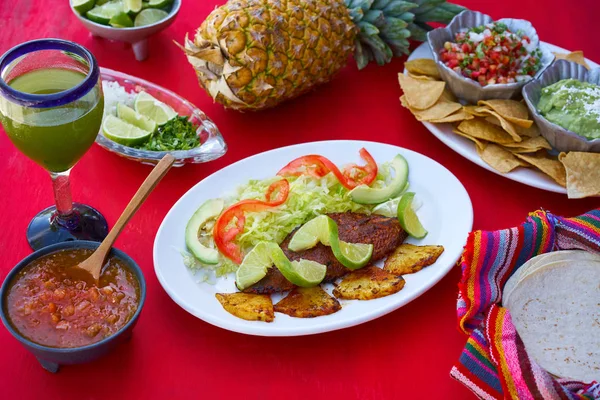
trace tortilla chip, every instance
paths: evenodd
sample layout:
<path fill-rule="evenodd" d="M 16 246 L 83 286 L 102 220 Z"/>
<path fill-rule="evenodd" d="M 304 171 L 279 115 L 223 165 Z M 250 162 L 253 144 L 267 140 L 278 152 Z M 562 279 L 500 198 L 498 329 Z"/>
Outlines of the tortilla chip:
<path fill-rule="evenodd" d="M 461 109 L 460 111 L 454 113 L 443 118 L 430 120 L 429 122 L 436 123 L 446 123 L 463 121 L 472 119 L 475 117 L 465 112 Z M 446 103 L 449 104 L 459 104 L 457 103 Z"/>
<path fill-rule="evenodd" d="M 536 124 L 532 124 L 529 128 L 524 128 L 517 125 L 513 125 L 515 129 L 520 136 L 533 138 L 541 135 L 539 129 Z"/>
<path fill-rule="evenodd" d="M 600 153 L 578 152 L 571 152 L 567 153 L 560 153 L 559 160 L 566 169 L 566 185 L 569 198 L 581 198 L 600 195 Z"/>
<path fill-rule="evenodd" d="M 557 160 L 550 158 L 546 152 L 540 152 L 533 154 L 522 154 L 514 153 L 515 156 L 531 164 L 549 176 L 561 186 L 566 187 L 566 174 L 565 167 Z"/>
<path fill-rule="evenodd" d="M 482 111 L 489 109 L 486 107 L 482 107 L 474 105 L 465 105 L 467 106 L 463 106 L 464 111 L 478 117 L 485 117 L 488 115 Z"/>
<path fill-rule="evenodd" d="M 521 142 L 522 139 L 515 129 L 514 126 L 500 115 L 494 111 L 489 109 L 481 110 L 483 114 L 490 114 L 486 117 L 486 121 L 490 122 L 488 118 L 491 117 L 496 119 L 501 127 L 513 138 L 515 142 Z M 499 124 L 494 123 L 495 126 Z"/>
<path fill-rule="evenodd" d="M 529 113 L 526 105 L 521 102 L 515 100 L 499 99 L 493 99 L 491 100 L 480 100 L 477 105 L 485 105 L 489 107 L 505 119 L 516 125 L 526 128 L 528 128 L 533 124 L 533 120 L 529 120 Z"/>
<path fill-rule="evenodd" d="M 565 60 L 574 62 L 583 66 L 590 71 L 590 67 L 585 60 L 584 56 L 583 51 L 573 51 L 575 52 L 567 53 L 568 54 L 562 53 L 553 53 L 557 59 L 565 59 Z"/>
<path fill-rule="evenodd" d="M 462 108 L 462 105 L 459 103 L 453 103 L 440 100 L 435 104 L 431 107 L 425 110 L 421 110 L 415 109 L 410 106 L 406 100 L 404 94 L 400 99 L 403 106 L 409 108 L 418 121 L 427 121 L 444 118 L 458 110 Z"/>
<path fill-rule="evenodd" d="M 431 107 L 440 99 L 445 87 L 445 82 L 441 81 L 426 81 L 412 78 L 403 74 L 399 74 L 399 82 L 408 103 L 413 108 L 423 110 Z"/>
<path fill-rule="evenodd" d="M 446 87 L 445 88 L 440 99 L 440 101 L 445 100 L 443 101 L 452 102 L 458 102 L 458 100 L 452 92 Z"/>
<path fill-rule="evenodd" d="M 436 79 L 430 76 L 422 75 L 416 75 L 410 72 L 408 72 L 408 76 L 414 79 L 429 81 L 436 81 Z"/>
<path fill-rule="evenodd" d="M 500 144 L 509 143 L 514 143 L 513 139 L 510 135 L 500 128 L 481 119 L 477 118 L 463 121 L 458 125 L 457 129 L 465 134 L 484 140 Z"/>
<path fill-rule="evenodd" d="M 405 62 L 405 67 L 408 71 L 410 73 L 414 75 L 418 75 L 431 77 L 437 80 L 442 80 L 440 75 L 436 64 L 433 59 L 416 59 Z"/>
<path fill-rule="evenodd" d="M 546 139 L 542 136 L 538 136 L 533 138 L 527 138 L 518 143 L 508 143 L 503 146 L 510 148 L 510 150 L 514 152 L 525 153 L 530 153 L 538 151 L 544 149 L 551 150 L 552 148 Z"/>
<path fill-rule="evenodd" d="M 477 147 L 477 151 L 482 160 L 496 170 L 504 174 L 509 172 L 522 165 L 517 158 L 512 153 L 500 146 L 493 143 L 488 143 L 483 148 Z"/>
<path fill-rule="evenodd" d="M 484 148 L 487 143 L 486 141 L 483 141 L 476 138 L 468 135 L 456 129 L 454 129 L 453 132 L 458 135 L 468 139 L 472 141 L 476 144 L 476 146 L 482 149 Z"/>

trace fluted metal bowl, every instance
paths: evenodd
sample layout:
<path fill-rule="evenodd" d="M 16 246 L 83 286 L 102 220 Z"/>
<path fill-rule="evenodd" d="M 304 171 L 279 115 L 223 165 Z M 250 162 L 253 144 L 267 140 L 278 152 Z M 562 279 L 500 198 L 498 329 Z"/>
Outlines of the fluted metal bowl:
<path fill-rule="evenodd" d="M 456 33 L 462 30 L 475 27 L 494 22 L 490 16 L 479 12 L 465 10 L 453 18 L 447 27 L 434 29 L 427 34 L 427 40 L 441 76 L 455 96 L 470 103 L 476 103 L 480 100 L 491 99 L 510 99 L 520 97 L 522 88 L 528 81 L 482 86 L 477 82 L 454 71 L 445 65 L 440 59 L 440 52 L 447 41 L 454 42 Z M 529 21 L 518 19 L 505 18 L 497 21 L 505 24 L 513 33 L 520 30 L 526 34 L 535 45 L 542 51 L 541 68 L 532 79 L 538 78 L 541 74 L 554 60 L 554 55 L 540 43 L 539 38 L 535 29 Z"/>
<path fill-rule="evenodd" d="M 522 93 L 530 112 L 539 128 L 541 133 L 556 150 L 567 152 L 571 151 L 600 152 L 600 139 L 596 139 L 590 140 L 558 125 L 549 121 L 539 113 L 537 108 L 541 95 L 542 89 L 561 80 L 570 78 L 589 83 L 600 85 L 600 68 L 596 68 L 590 71 L 581 65 L 576 63 L 564 60 L 557 60 L 554 64 L 544 71 L 538 79 L 530 82 L 524 87 Z"/>

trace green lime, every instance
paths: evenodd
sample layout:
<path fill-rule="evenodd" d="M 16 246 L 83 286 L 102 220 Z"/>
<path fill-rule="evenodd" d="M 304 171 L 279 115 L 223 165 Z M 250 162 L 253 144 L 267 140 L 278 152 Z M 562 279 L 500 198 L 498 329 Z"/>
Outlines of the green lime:
<path fill-rule="evenodd" d="M 140 92 L 136 97 L 134 106 L 136 111 L 146 117 L 156 122 L 158 125 L 162 125 L 177 116 L 177 114 L 172 108 L 145 92 Z"/>
<path fill-rule="evenodd" d="M 129 14 L 132 15 L 137 13 L 141 11 L 142 7 L 142 0 L 123 0 L 124 7 L 124 11 Z"/>
<path fill-rule="evenodd" d="M 126 12 L 122 12 L 114 16 L 109 20 L 109 24 L 113 27 L 118 28 L 126 28 L 133 27 L 133 22 Z"/>
<path fill-rule="evenodd" d="M 299 229 L 296 232 L 288 244 L 289 249 L 296 252 L 308 249 L 313 247 L 320 242 L 325 245 L 329 245 L 330 231 L 330 218 L 325 215 L 320 215 L 307 222 Z"/>
<path fill-rule="evenodd" d="M 141 7 L 146 8 L 153 8 L 157 9 L 161 8 L 165 8 L 171 5 L 173 1 L 174 0 L 150 0 L 148 1 L 144 1 L 144 5 Z"/>
<path fill-rule="evenodd" d="M 398 204 L 398 210 L 397 217 L 402 227 L 409 235 L 419 239 L 424 238 L 428 232 L 424 228 L 418 218 L 413 207 L 413 204 L 415 193 L 409 191 L 402 196 Z"/>
<path fill-rule="evenodd" d="M 86 17 L 92 21 L 101 24 L 108 25 L 112 17 L 119 14 L 123 12 L 123 5 L 121 1 L 112 1 L 101 5 L 97 5 L 86 13 Z"/>
<path fill-rule="evenodd" d="M 151 25 L 164 19 L 168 16 L 168 12 L 158 9 L 149 8 L 141 11 L 136 17 L 134 23 L 136 27 Z"/>
<path fill-rule="evenodd" d="M 352 243 L 348 243 L 343 241 L 339 241 L 340 250 L 344 257 L 348 260 L 347 263 L 352 263 L 357 267 L 352 269 L 356 269 L 366 265 L 371 258 L 373 250 L 373 244 Z"/>
<path fill-rule="evenodd" d="M 244 258 L 236 272 L 236 285 L 240 291 L 251 286 L 262 279 L 267 274 L 267 270 L 273 265 L 271 258 L 271 242 L 259 242 Z"/>
<path fill-rule="evenodd" d="M 107 115 L 102 126 L 105 136 L 110 139 L 118 143 L 129 146 L 140 144 L 148 140 L 152 133 L 141 129 L 118 118 L 112 115 Z"/>
<path fill-rule="evenodd" d="M 272 242 L 270 250 L 271 259 L 276 266 L 285 278 L 295 285 L 302 287 L 310 287 L 317 286 L 325 277 L 327 269 L 325 265 L 309 260 L 289 261 L 279 246 L 273 243 Z"/>
<path fill-rule="evenodd" d="M 105 4 L 111 1 L 112 0 L 96 0 L 96 4 L 97 6 Z"/>
<path fill-rule="evenodd" d="M 71 0 L 72 7 L 81 15 L 83 15 L 94 7 L 95 3 L 95 0 Z"/>
<path fill-rule="evenodd" d="M 145 117 L 137 112 L 131 108 L 121 103 L 117 103 L 117 116 L 121 119 L 130 124 L 136 126 L 141 129 L 145 131 L 151 132 L 155 132 L 157 126 L 156 122 Z"/>

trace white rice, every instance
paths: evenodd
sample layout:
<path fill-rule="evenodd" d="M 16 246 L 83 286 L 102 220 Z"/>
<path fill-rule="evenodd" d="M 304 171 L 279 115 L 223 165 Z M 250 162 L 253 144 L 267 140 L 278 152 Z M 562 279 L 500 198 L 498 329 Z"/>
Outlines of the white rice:
<path fill-rule="evenodd" d="M 115 81 L 110 81 L 102 80 L 102 86 L 104 94 L 104 116 L 111 114 L 115 116 L 117 115 L 116 109 L 118 102 L 133 108 L 136 95 L 135 93 L 128 93 L 125 88 Z"/>

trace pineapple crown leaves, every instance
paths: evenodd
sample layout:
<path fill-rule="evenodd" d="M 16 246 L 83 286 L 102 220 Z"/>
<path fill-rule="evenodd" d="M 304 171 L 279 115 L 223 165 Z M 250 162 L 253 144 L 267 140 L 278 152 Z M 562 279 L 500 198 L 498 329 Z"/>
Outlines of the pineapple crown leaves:
<path fill-rule="evenodd" d="M 432 22 L 448 23 L 454 16 L 464 10 L 463 7 L 448 3 L 444 0 L 414 0 L 410 1 L 398 0 L 344 0 L 352 20 L 358 28 L 358 35 L 355 41 L 355 59 L 359 69 L 364 68 L 369 62 L 374 61 L 380 66 L 390 62 L 393 57 L 399 57 L 405 54 L 409 54 L 409 38 L 418 41 L 424 41 L 428 31 L 432 29 L 427 23 Z"/>

